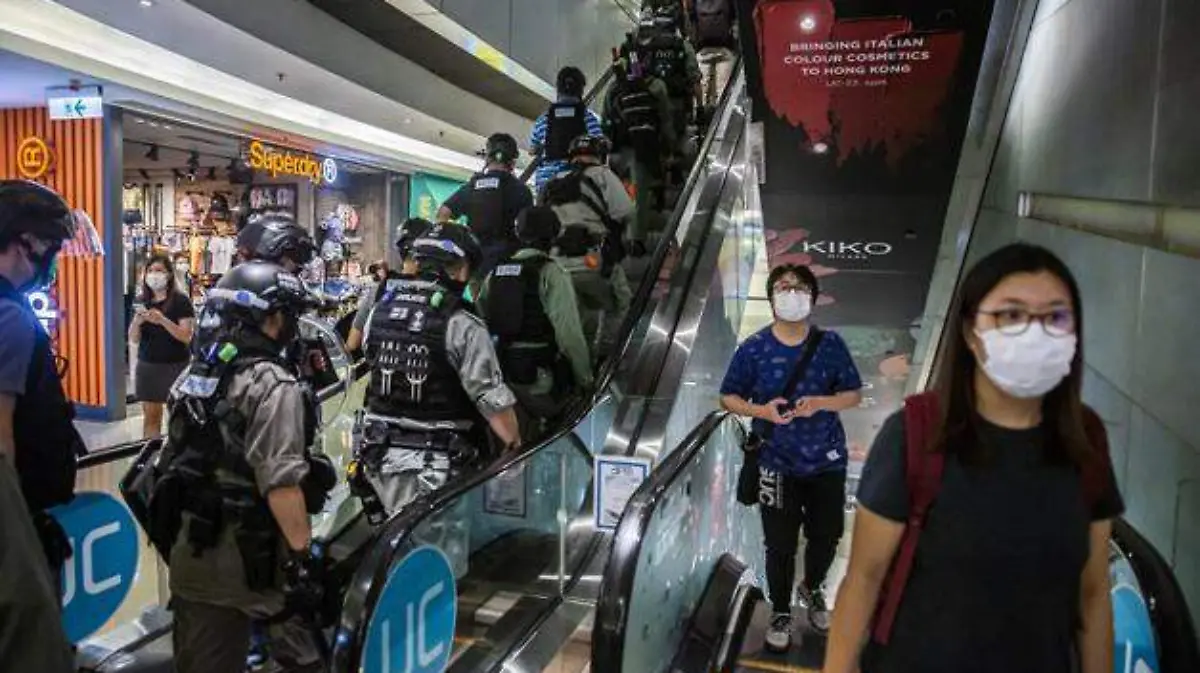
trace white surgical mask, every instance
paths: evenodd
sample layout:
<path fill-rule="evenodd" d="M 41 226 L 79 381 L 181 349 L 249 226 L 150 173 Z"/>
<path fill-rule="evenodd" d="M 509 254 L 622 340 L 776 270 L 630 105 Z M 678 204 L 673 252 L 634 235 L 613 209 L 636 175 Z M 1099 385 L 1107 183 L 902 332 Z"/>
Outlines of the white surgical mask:
<path fill-rule="evenodd" d="M 987 377 L 999 388 L 1011 396 L 1024 399 L 1040 397 L 1054 389 L 1070 372 L 1077 345 L 1077 335 L 1051 336 L 1040 323 L 1030 325 L 1023 334 L 1015 335 L 1006 335 L 994 329 L 976 333 L 982 343 L 987 359 L 981 366 Z"/>
<path fill-rule="evenodd" d="M 167 287 L 168 281 L 167 274 L 160 272 L 151 272 L 146 274 L 146 283 L 149 288 L 154 291 L 162 291 Z"/>
<path fill-rule="evenodd" d="M 790 291 L 776 293 L 772 303 L 776 316 L 781 320 L 789 322 L 799 322 L 804 320 L 811 314 L 811 296 L 806 292 Z"/>

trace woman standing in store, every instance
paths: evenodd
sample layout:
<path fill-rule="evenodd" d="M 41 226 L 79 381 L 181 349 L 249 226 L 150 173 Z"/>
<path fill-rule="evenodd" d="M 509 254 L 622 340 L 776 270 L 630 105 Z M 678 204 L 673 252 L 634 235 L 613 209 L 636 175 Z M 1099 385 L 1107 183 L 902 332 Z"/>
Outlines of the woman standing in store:
<path fill-rule="evenodd" d="M 162 434 L 163 411 L 171 386 L 189 362 L 189 343 L 193 334 L 195 315 L 191 302 L 178 288 L 170 259 L 164 256 L 154 255 L 144 269 L 141 296 L 142 306 L 137 309 L 129 331 L 129 341 L 138 345 L 134 379 L 135 393 L 142 405 L 143 415 L 143 437 L 152 438 Z"/>
<path fill-rule="evenodd" d="M 906 449 L 907 415 L 899 412 L 883 423 L 862 473 L 848 574 L 840 590 L 824 668 L 825 673 L 995 673 L 1017 671 L 1024 673 L 1110 673 L 1113 669 L 1113 614 L 1109 596 L 1108 545 L 1113 519 L 1123 512 L 1101 419 L 1081 402 L 1083 319 L 1079 288 L 1067 267 L 1050 250 L 1014 243 L 983 258 L 963 280 L 954 319 L 948 320 L 943 364 L 930 398 L 932 416 L 915 415 L 914 435 L 928 435 L 910 454 Z M 892 618 L 872 626 L 882 592 L 901 545 L 914 496 L 908 485 L 926 483 L 921 493 L 937 495 L 925 513 L 912 567 Z M 944 456 L 941 478 L 909 479 L 910 474 L 935 475 L 936 469 L 908 465 L 908 455 Z"/>

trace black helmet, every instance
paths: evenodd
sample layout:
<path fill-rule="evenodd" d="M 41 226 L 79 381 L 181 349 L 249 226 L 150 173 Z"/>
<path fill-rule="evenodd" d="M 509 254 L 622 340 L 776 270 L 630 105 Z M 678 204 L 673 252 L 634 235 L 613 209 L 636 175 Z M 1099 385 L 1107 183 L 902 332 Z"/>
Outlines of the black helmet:
<path fill-rule="evenodd" d="M 39 239 L 57 245 L 75 235 L 75 222 L 73 214 L 67 203 L 54 191 L 38 183 L 24 180 L 0 180 L 0 245 L 5 247 L 24 233 Z"/>
<path fill-rule="evenodd" d="M 208 292 L 205 303 L 206 312 L 211 311 L 223 319 L 259 326 L 267 316 L 280 311 L 294 317 L 319 304 L 317 298 L 308 291 L 300 279 L 277 264 L 263 260 L 253 260 L 237 265 L 225 274 L 213 289 Z"/>
<path fill-rule="evenodd" d="M 610 149 L 610 144 L 606 137 L 598 136 L 580 135 L 572 140 L 569 146 L 568 153 L 569 157 L 573 159 L 579 156 L 591 156 L 596 158 L 602 163 L 606 162 Z"/>
<path fill-rule="evenodd" d="M 238 233 L 237 246 L 250 259 L 267 261 L 279 264 L 285 259 L 289 259 L 299 266 L 307 265 L 314 257 L 317 249 L 314 240 L 305 229 L 288 218 L 276 216 L 268 216 L 247 225 Z"/>
<path fill-rule="evenodd" d="M 518 240 L 524 243 L 532 244 L 536 247 L 548 249 L 559 236 L 562 228 L 561 222 L 555 211 L 550 206 L 536 206 L 522 210 L 517 219 L 515 232 Z"/>
<path fill-rule="evenodd" d="M 519 148 L 516 140 L 511 135 L 504 133 L 497 133 L 492 135 L 488 138 L 485 150 L 486 157 L 489 162 L 502 163 L 514 163 L 517 159 L 519 155 Z"/>
<path fill-rule="evenodd" d="M 431 222 L 422 218 L 409 218 L 402 223 L 397 229 L 397 234 L 395 246 L 402 258 L 410 254 L 413 244 L 416 240 L 425 236 L 434 226 Z"/>
<path fill-rule="evenodd" d="M 465 226 L 451 222 L 433 224 L 425 235 L 414 240 L 411 247 L 411 254 L 418 260 L 435 260 L 447 263 L 466 261 L 472 270 L 478 268 L 483 258 L 482 248 L 473 233 Z"/>
<path fill-rule="evenodd" d="M 583 96 L 587 81 L 585 75 L 579 68 L 572 66 L 565 66 L 558 72 L 556 83 L 556 88 L 558 93 L 566 96 L 579 97 Z"/>

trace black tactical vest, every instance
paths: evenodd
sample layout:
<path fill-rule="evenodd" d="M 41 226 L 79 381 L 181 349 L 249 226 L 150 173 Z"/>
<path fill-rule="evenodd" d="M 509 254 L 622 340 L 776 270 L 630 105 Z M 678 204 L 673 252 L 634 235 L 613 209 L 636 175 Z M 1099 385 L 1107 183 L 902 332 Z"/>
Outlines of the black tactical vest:
<path fill-rule="evenodd" d="M 519 260 L 511 257 L 496 268 L 491 277 L 487 299 L 489 310 L 484 312 L 488 317 L 489 331 L 498 338 L 500 351 L 515 342 L 535 344 L 555 344 L 554 328 L 543 306 L 540 290 L 542 269 L 551 260 L 545 256 L 539 255 Z"/>
<path fill-rule="evenodd" d="M 67 398 L 59 376 L 49 334 L 39 327 L 35 331 L 35 346 L 26 376 L 24 394 L 17 396 L 13 416 L 13 430 L 16 456 L 15 465 L 26 502 L 33 513 L 68 502 L 73 498 L 76 475 L 76 458 L 87 453 L 86 447 L 73 422 L 75 414 L 73 405 Z M 25 296 L 6 280 L 0 277 L 0 298 L 16 302 L 35 324 L 37 320 Z"/>
<path fill-rule="evenodd" d="M 580 102 L 558 102 L 551 105 L 547 113 L 547 122 L 546 135 L 543 158 L 547 161 L 565 161 L 569 159 L 569 150 L 571 142 L 576 138 L 583 135 L 587 135 L 587 106 Z"/>
<path fill-rule="evenodd" d="M 372 313 L 365 352 L 372 369 L 366 399 L 368 410 L 375 414 L 418 421 L 479 421 L 479 413 L 462 386 L 457 369 L 449 361 L 446 349 L 446 333 L 450 318 L 459 310 L 464 310 L 462 298 L 437 284 L 421 280 L 401 280 L 396 288 L 387 292 Z"/>
<path fill-rule="evenodd" d="M 677 34 L 661 31 L 657 31 L 652 34 L 641 38 L 638 45 L 639 57 L 646 65 L 651 73 L 665 83 L 672 98 L 684 98 L 690 96 L 686 64 L 687 55 L 682 37 Z"/>
<path fill-rule="evenodd" d="M 650 92 L 646 79 L 626 83 L 617 95 L 616 104 L 622 126 L 622 132 L 635 151 L 639 159 L 643 161 L 655 160 L 658 156 L 661 143 L 660 128 L 661 123 L 657 101 Z"/>
<path fill-rule="evenodd" d="M 467 184 L 470 191 L 466 213 L 470 228 L 484 246 L 512 240 L 514 236 L 512 229 L 514 222 L 505 220 L 505 182 L 507 173 L 500 171 L 492 171 L 474 175 Z"/>

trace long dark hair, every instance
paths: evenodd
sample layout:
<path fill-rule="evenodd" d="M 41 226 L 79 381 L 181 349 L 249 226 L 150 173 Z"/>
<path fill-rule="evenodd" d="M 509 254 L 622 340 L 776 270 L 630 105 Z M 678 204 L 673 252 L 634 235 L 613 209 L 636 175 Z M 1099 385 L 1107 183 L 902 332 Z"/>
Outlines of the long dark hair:
<path fill-rule="evenodd" d="M 962 281 L 947 325 L 933 387 L 942 403 L 940 430 L 931 449 L 956 455 L 965 462 L 978 464 L 987 460 L 990 451 L 981 442 L 974 384 L 976 367 L 975 357 L 967 345 L 967 337 L 984 298 L 1007 277 L 1014 274 L 1048 272 L 1064 283 L 1070 293 L 1077 337 L 1077 346 L 1069 375 L 1043 398 L 1043 428 L 1046 434 L 1046 456 L 1053 462 L 1069 462 L 1081 467 L 1094 452 L 1084 428 L 1084 408 L 1081 400 L 1084 316 L 1078 284 L 1066 265 L 1051 251 L 1035 245 L 1016 243 L 996 250 L 975 264 Z"/>
<path fill-rule="evenodd" d="M 162 254 L 154 254 L 148 260 L 142 270 L 141 288 L 143 301 L 148 304 L 154 301 L 154 293 L 146 282 L 145 277 L 152 266 L 159 264 L 163 266 L 167 274 L 167 285 L 164 291 L 168 299 L 179 292 L 177 285 L 175 274 L 174 265 L 170 258 Z"/>

